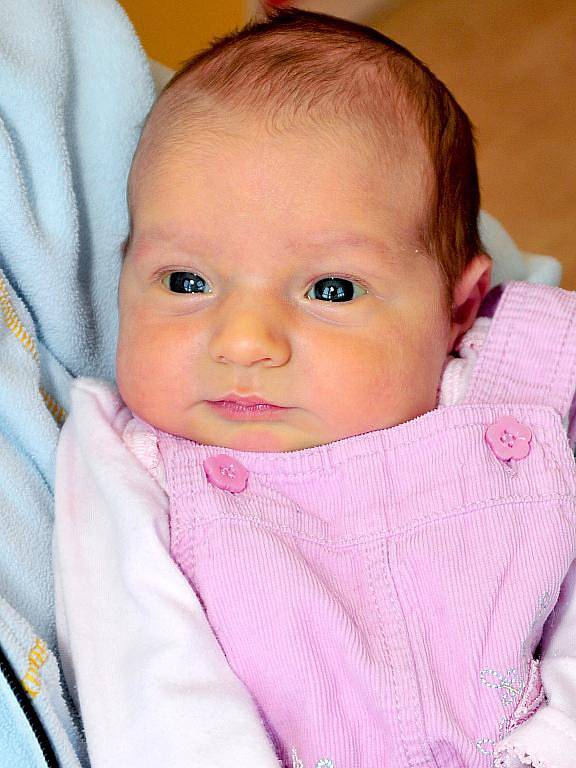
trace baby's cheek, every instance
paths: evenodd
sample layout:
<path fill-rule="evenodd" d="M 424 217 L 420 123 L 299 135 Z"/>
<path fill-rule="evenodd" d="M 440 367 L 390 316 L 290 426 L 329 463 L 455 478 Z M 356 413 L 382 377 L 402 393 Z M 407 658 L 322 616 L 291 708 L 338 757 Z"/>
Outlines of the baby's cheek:
<path fill-rule="evenodd" d="M 132 411 L 145 420 L 164 429 L 176 418 L 180 407 L 194 397 L 195 370 L 197 363 L 194 353 L 194 337 L 185 319 L 178 320 L 162 318 L 149 314 L 134 315 L 121 331 L 117 358 L 118 384 L 122 397 Z"/>
<path fill-rule="evenodd" d="M 158 371 L 158 358 L 157 347 L 154 343 L 147 325 L 133 316 L 124 316 L 121 321 L 116 358 L 116 370 L 117 384 L 122 398 L 131 409 L 143 418 L 147 418 L 141 412 L 157 388 L 156 376 Z"/>
<path fill-rule="evenodd" d="M 394 363 L 403 398 L 408 410 L 414 409 L 412 416 L 419 415 L 435 407 L 437 391 L 445 359 L 449 336 L 449 325 L 439 313 L 430 312 L 407 319 L 399 335 L 400 340 L 396 352 L 396 359 Z"/>
<path fill-rule="evenodd" d="M 422 336 L 419 345 L 415 344 L 414 348 L 415 352 L 413 360 L 414 380 L 414 386 L 424 409 L 431 409 L 435 407 L 443 369 L 446 360 L 449 341 L 449 326 L 441 321 L 437 321 L 434 325 L 430 324 L 429 332 Z"/>
<path fill-rule="evenodd" d="M 132 411 L 143 418 L 146 418 L 141 407 L 146 401 L 148 393 L 148 379 L 143 373 L 143 367 L 139 364 L 141 360 L 138 354 L 138 350 L 134 349 L 129 339 L 125 337 L 119 341 L 116 359 L 116 382 L 122 399 Z"/>

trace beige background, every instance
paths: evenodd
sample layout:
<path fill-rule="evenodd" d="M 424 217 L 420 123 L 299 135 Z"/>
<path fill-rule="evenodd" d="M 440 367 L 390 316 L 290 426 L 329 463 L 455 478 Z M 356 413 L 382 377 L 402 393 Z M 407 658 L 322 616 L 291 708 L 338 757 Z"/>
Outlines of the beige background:
<path fill-rule="evenodd" d="M 572 0 L 406 0 L 370 19 L 370 24 L 409 48 L 445 82 L 468 113 L 476 127 L 483 208 L 498 217 L 523 250 L 556 256 L 564 265 L 563 287 L 576 290 L 576 2 Z M 213 39 L 245 23 L 246 7 L 243 0 L 187 0 L 165 0 L 161 5 L 153 0 L 122 0 L 140 36 L 148 55 L 174 68 Z"/>
<path fill-rule="evenodd" d="M 164 0 L 160 3 L 155 0 L 119 0 L 131 19 L 145 49 L 149 56 L 172 68 L 176 68 L 188 58 L 208 44 L 214 36 L 220 36 L 229 33 L 233 28 L 244 24 L 246 15 L 243 0 Z"/>

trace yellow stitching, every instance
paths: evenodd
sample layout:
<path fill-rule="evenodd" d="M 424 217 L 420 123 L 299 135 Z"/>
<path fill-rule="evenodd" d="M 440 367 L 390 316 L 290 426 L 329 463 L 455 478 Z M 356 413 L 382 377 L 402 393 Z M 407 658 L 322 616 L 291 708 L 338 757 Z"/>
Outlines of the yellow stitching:
<path fill-rule="evenodd" d="M 36 362 L 39 362 L 39 357 L 37 349 L 33 339 L 25 329 L 12 305 L 4 280 L 0 277 L 0 309 L 4 317 L 5 324 L 8 328 L 31 354 Z"/>
<path fill-rule="evenodd" d="M 67 416 L 67 413 L 63 407 L 40 385 L 39 390 L 49 411 L 60 426 L 63 424 Z"/>
<path fill-rule="evenodd" d="M 39 363 L 39 354 L 34 339 L 30 335 L 20 320 L 13 306 L 7 289 L 3 279 L 0 276 L 0 310 L 3 316 L 6 327 L 11 331 L 24 347 L 32 356 L 36 363 Z M 66 419 L 67 414 L 64 408 L 40 385 L 39 390 L 46 406 L 60 427 Z"/>
<path fill-rule="evenodd" d="M 27 691 L 31 698 L 35 698 L 40 691 L 41 685 L 41 680 L 39 674 L 40 669 L 44 664 L 48 657 L 48 650 L 44 641 L 39 638 L 37 638 L 28 655 L 28 668 L 24 676 L 21 681 L 23 687 Z"/>

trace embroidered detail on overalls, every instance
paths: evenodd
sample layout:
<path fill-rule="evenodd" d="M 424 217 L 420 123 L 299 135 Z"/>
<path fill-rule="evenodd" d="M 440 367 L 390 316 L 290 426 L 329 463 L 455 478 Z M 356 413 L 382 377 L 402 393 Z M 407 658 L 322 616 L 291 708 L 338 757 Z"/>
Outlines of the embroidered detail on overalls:
<path fill-rule="evenodd" d="M 526 681 L 522 689 L 522 694 L 516 707 L 511 715 L 501 717 L 499 721 L 498 734 L 498 739 L 486 738 L 481 738 L 476 741 L 477 750 L 487 756 L 492 756 L 495 745 L 502 740 L 512 730 L 527 720 L 541 705 L 546 697 L 541 683 L 538 659 L 531 659 Z M 505 768 L 506 763 L 501 761 L 502 756 L 497 756 L 493 762 L 493 768 Z M 489 687 L 499 687 L 490 683 Z M 515 696 L 510 692 L 513 700 Z"/>
<path fill-rule="evenodd" d="M 503 739 L 507 732 L 508 717 L 504 716 L 499 719 L 498 735 L 498 739 L 488 738 L 481 738 L 476 741 L 476 747 L 482 754 L 491 756 L 496 743 Z"/>
<path fill-rule="evenodd" d="M 498 742 L 502 740 L 506 734 L 508 729 L 508 718 L 504 716 L 500 718 L 498 732 L 498 739 L 488 738 L 479 738 L 476 742 L 476 746 L 479 752 L 487 756 L 492 756 L 494 748 Z"/>
<path fill-rule="evenodd" d="M 513 703 L 520 694 L 520 680 L 518 672 L 516 668 L 511 668 L 503 675 L 492 669 L 485 669 L 480 672 L 481 683 L 490 688 L 498 689 L 502 703 L 506 706 Z"/>
<path fill-rule="evenodd" d="M 39 675 L 40 668 L 44 665 L 48 657 L 48 649 L 44 641 L 39 638 L 37 638 L 28 655 L 28 668 L 24 676 L 21 680 L 22 685 L 32 699 L 39 694 L 41 686 L 41 681 Z"/>
<path fill-rule="evenodd" d="M 541 705 L 545 699 L 545 694 L 541 682 L 539 666 L 539 660 L 532 657 L 532 650 L 531 646 L 535 633 L 541 629 L 548 613 L 551 596 L 547 591 L 540 596 L 536 612 L 522 646 L 522 653 L 528 664 L 528 669 L 523 685 L 516 668 L 511 668 L 503 675 L 492 669 L 485 669 L 480 672 L 481 682 L 488 687 L 498 690 L 503 706 L 508 706 L 514 703 L 520 694 L 514 710 L 510 715 L 501 717 L 499 721 L 499 735 L 497 740 L 490 738 L 481 738 L 476 741 L 476 747 L 483 755 L 492 756 L 495 745 L 500 741 L 513 729 L 527 720 Z M 497 756 L 492 763 L 493 768 L 503 768 L 507 764 L 502 761 L 502 756 Z"/>
<path fill-rule="evenodd" d="M 292 768 L 305 768 L 304 763 L 299 759 L 295 748 L 292 748 Z M 314 768 L 335 768 L 333 761 L 330 759 L 323 758 L 317 762 Z"/>

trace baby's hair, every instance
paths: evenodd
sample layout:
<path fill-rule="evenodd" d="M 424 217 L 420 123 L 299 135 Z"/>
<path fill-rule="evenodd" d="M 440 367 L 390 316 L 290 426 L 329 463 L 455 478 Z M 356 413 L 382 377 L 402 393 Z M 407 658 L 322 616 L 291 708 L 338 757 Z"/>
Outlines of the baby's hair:
<path fill-rule="evenodd" d="M 208 131 L 214 119 L 232 114 L 239 116 L 257 115 L 269 131 L 289 130 L 294 125 L 310 126 L 331 137 L 342 124 L 358 131 L 362 141 L 389 159 L 422 157 L 419 167 L 422 197 L 427 203 L 414 235 L 415 245 L 439 263 L 449 302 L 455 282 L 466 265 L 481 249 L 478 230 L 479 192 L 472 123 L 446 87 L 412 53 L 374 29 L 336 17 L 291 8 L 268 9 L 264 20 L 255 20 L 226 36 L 214 39 L 209 47 L 187 60 L 163 90 L 158 103 L 168 108 L 163 113 L 171 128 L 180 125 L 187 129 L 197 124 Z"/>

